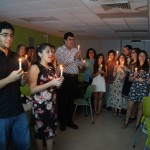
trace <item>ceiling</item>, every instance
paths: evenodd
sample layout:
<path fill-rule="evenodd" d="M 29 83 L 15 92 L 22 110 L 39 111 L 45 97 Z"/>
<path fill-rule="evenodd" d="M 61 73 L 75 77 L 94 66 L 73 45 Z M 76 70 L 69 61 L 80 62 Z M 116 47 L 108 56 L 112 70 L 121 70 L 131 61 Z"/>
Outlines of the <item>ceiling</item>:
<path fill-rule="evenodd" d="M 52 34 L 58 36 L 63 37 L 64 33 L 70 31 L 74 33 L 76 37 L 83 39 L 141 39 L 150 40 L 150 4 L 149 0 L 0 0 L 0 21 L 4 20 L 9 21 L 14 24 L 24 27 L 41 31 L 47 34 Z"/>

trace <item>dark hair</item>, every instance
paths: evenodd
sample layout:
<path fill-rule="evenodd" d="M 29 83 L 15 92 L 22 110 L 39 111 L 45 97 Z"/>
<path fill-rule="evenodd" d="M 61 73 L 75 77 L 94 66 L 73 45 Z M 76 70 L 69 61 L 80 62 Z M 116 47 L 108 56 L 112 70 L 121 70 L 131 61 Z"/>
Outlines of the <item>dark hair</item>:
<path fill-rule="evenodd" d="M 124 48 L 128 48 L 126 49 L 131 50 L 132 48 L 132 46 L 130 45 L 125 45 Z"/>
<path fill-rule="evenodd" d="M 69 36 L 70 37 L 74 37 L 74 34 L 72 32 L 68 32 L 64 34 L 64 40 L 67 40 Z"/>
<path fill-rule="evenodd" d="M 50 45 L 52 46 L 50 47 L 55 49 L 55 46 L 54 45 Z"/>
<path fill-rule="evenodd" d="M 110 53 L 113 53 L 115 57 L 116 53 L 114 50 L 109 50 L 108 53 L 108 57 Z"/>
<path fill-rule="evenodd" d="M 147 59 L 148 56 L 146 51 L 145 50 L 141 50 L 138 55 L 138 58 L 140 54 L 143 53 L 144 53 L 146 57 L 143 65 L 141 67 L 140 64 L 139 58 L 137 59 L 137 63 L 138 71 L 143 70 L 148 72 L 149 71 L 149 67 Z"/>
<path fill-rule="evenodd" d="M 20 44 L 17 46 L 17 50 L 16 50 L 18 53 L 22 45 L 23 46 L 24 46 L 26 50 L 26 46 L 24 44 Z"/>
<path fill-rule="evenodd" d="M 117 64 L 120 64 L 120 61 L 119 60 L 122 55 L 124 58 L 124 66 L 127 66 L 128 68 L 127 60 L 126 56 L 124 56 L 126 55 L 121 53 L 118 57 L 117 60 L 119 63 Z"/>
<path fill-rule="evenodd" d="M 137 57 L 140 51 L 140 49 L 138 48 L 134 48 L 130 51 L 132 52 L 134 50 L 137 55 Z M 134 60 L 132 59 L 131 58 L 130 65 L 131 65 Z M 137 62 L 136 61 L 136 63 L 137 63 Z"/>
<path fill-rule="evenodd" d="M 3 29 L 11 29 L 13 32 L 14 35 L 14 27 L 9 23 L 5 21 L 1 21 L 3 22 L 0 22 L 0 33 L 1 33 Z"/>
<path fill-rule="evenodd" d="M 94 53 L 94 60 L 96 57 L 96 52 L 93 48 L 89 48 L 86 53 L 86 58 L 89 59 L 89 51 L 93 51 Z"/>
<path fill-rule="evenodd" d="M 41 44 L 40 44 L 36 47 L 35 52 L 33 55 L 32 64 L 34 64 L 39 63 L 41 59 L 38 54 L 38 52 L 42 53 L 42 52 L 47 46 L 51 47 L 52 46 L 48 43 L 43 43 Z"/>
<path fill-rule="evenodd" d="M 101 56 L 103 57 L 102 65 L 102 69 L 105 73 L 106 72 L 105 63 L 105 59 L 103 54 L 101 53 L 99 53 L 96 57 L 95 61 L 94 62 L 93 72 L 94 74 L 97 73 L 99 68 L 98 61 Z"/>

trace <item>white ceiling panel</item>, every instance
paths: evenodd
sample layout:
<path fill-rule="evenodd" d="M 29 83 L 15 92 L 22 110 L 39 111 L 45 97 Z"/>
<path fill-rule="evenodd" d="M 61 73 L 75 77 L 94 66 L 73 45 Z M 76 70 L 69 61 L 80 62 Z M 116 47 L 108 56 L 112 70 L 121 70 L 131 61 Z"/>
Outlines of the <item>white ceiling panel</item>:
<path fill-rule="evenodd" d="M 5 20 L 17 25 L 28 28 L 33 29 L 58 36 L 63 36 L 64 32 L 71 31 L 78 37 L 86 38 L 88 37 L 100 39 L 105 38 L 105 39 L 116 38 L 120 39 L 123 38 L 135 39 L 141 37 L 146 39 L 150 39 L 150 10 L 148 4 L 148 0 L 128 0 L 131 7 L 127 9 L 117 8 L 111 8 L 107 10 L 101 5 L 110 2 L 114 2 L 114 0 L 99 0 L 95 1 L 87 0 L 0 0 L 0 21 Z M 31 17 L 34 17 L 34 21 L 31 20 Z M 123 2 L 125 0 L 119 0 Z M 44 21 L 38 21 L 42 19 Z M 117 6 L 117 0 L 116 3 Z"/>

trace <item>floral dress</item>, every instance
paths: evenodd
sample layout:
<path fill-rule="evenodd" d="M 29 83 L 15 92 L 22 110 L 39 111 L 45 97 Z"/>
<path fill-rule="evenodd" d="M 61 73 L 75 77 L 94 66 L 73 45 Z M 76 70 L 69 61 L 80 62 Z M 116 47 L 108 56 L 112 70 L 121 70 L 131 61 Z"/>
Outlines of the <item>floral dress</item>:
<path fill-rule="evenodd" d="M 124 108 L 125 110 L 127 106 L 127 102 L 125 98 L 121 96 L 123 95 L 121 94 L 124 81 L 124 79 L 121 80 L 120 78 L 124 73 L 125 72 L 121 69 L 117 69 L 117 73 L 114 81 L 113 84 L 112 94 L 110 103 L 111 107 L 115 108 L 120 109 L 120 110 Z"/>
<path fill-rule="evenodd" d="M 133 81 L 133 82 L 130 89 L 129 96 L 129 100 L 130 100 L 134 102 L 142 102 L 143 98 L 144 97 L 148 96 L 148 79 L 150 76 L 149 72 L 147 72 L 142 70 L 140 71 L 139 72 L 139 77 L 140 77 L 145 80 L 144 81 L 143 83 L 135 81 Z M 132 72 L 131 71 L 130 76 L 133 76 L 134 72 Z"/>
<path fill-rule="evenodd" d="M 33 94 L 33 105 L 32 109 L 35 123 L 35 136 L 40 139 L 48 139 L 53 138 L 56 134 L 57 122 L 56 103 L 56 87 L 51 87 L 47 89 L 37 93 Z M 40 71 L 38 76 L 37 85 L 41 85 L 46 83 L 50 81 L 54 78 L 56 77 L 54 67 L 50 66 L 49 68 L 46 68 L 40 64 L 37 64 L 37 67 L 38 65 Z"/>

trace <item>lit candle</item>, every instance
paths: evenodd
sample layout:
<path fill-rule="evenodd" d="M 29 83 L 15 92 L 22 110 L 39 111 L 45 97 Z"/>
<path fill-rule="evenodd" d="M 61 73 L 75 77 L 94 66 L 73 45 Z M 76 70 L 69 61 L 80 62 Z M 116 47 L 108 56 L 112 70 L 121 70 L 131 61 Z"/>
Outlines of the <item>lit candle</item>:
<path fill-rule="evenodd" d="M 78 45 L 78 50 L 80 50 L 80 45 Z"/>
<path fill-rule="evenodd" d="M 85 60 L 83 58 L 82 62 L 85 63 Z"/>
<path fill-rule="evenodd" d="M 102 63 L 99 68 L 100 71 L 102 68 Z"/>
<path fill-rule="evenodd" d="M 122 61 L 122 66 L 124 66 L 124 61 Z"/>
<path fill-rule="evenodd" d="M 119 52 L 120 51 L 115 52 L 117 53 L 117 57 L 119 53 Z"/>
<path fill-rule="evenodd" d="M 63 74 L 63 68 L 61 64 L 60 66 L 60 76 L 64 75 Z"/>
<path fill-rule="evenodd" d="M 138 68 L 136 66 L 135 71 L 136 73 Z"/>
<path fill-rule="evenodd" d="M 23 59 L 19 58 L 19 68 L 21 71 L 22 67 L 22 60 Z"/>
<path fill-rule="evenodd" d="M 25 55 L 25 59 L 27 59 L 27 55 Z"/>
<path fill-rule="evenodd" d="M 119 62 L 117 60 L 116 64 L 118 65 Z"/>

